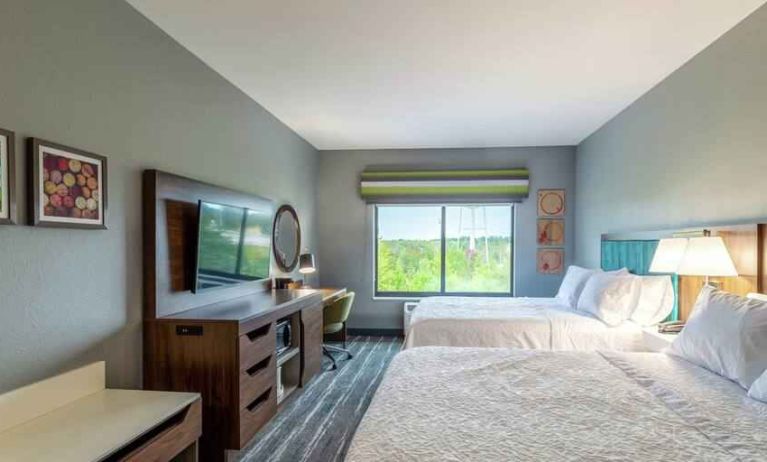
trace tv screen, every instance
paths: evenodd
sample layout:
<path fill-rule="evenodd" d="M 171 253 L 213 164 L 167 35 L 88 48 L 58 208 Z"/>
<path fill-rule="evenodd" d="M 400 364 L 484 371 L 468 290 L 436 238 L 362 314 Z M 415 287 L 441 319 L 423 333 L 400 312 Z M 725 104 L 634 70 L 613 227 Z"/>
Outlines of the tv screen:
<path fill-rule="evenodd" d="M 199 218 L 197 266 L 194 288 L 195 292 L 269 278 L 271 261 L 272 216 L 270 207 L 266 207 L 262 210 L 257 210 L 199 201 Z"/>

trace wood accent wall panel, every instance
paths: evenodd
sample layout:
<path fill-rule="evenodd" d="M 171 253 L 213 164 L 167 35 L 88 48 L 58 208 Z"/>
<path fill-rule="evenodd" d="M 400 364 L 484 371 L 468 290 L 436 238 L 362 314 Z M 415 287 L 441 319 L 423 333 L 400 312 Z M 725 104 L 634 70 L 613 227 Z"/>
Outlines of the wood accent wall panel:
<path fill-rule="evenodd" d="M 255 195 L 233 190 L 156 170 L 146 170 L 143 174 L 144 292 L 144 319 L 160 318 L 221 301 L 271 289 L 271 281 L 253 281 L 236 286 L 203 293 L 194 294 L 189 290 L 196 245 L 198 204 L 200 200 L 253 209 L 258 209 L 268 206 L 274 207 L 272 201 Z"/>
<path fill-rule="evenodd" d="M 765 228 L 765 224 L 754 224 L 706 228 L 712 230 L 712 235 L 722 237 L 739 274 L 739 277 L 711 278 L 712 282 L 717 284 L 721 290 L 742 296 L 752 292 L 760 292 L 764 291 Z M 704 284 L 705 278 L 692 276 L 679 276 L 679 310 L 680 319 L 687 320 L 691 313 L 699 293 Z"/>

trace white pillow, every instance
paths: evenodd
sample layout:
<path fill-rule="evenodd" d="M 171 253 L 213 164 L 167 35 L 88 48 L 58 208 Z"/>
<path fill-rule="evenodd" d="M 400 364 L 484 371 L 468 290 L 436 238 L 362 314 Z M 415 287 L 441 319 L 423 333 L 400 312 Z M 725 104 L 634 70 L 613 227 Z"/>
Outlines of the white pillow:
<path fill-rule="evenodd" d="M 757 380 L 753 382 L 748 392 L 748 396 L 752 398 L 760 401 L 767 402 L 767 369 Z"/>
<path fill-rule="evenodd" d="M 671 345 L 669 352 L 736 382 L 746 389 L 767 369 L 767 302 L 745 298 L 723 292 L 710 287 L 704 287 L 699 295 L 687 324 Z"/>
<path fill-rule="evenodd" d="M 568 268 L 565 276 L 561 284 L 556 298 L 571 308 L 575 308 L 582 291 L 585 286 L 587 281 L 593 274 L 597 274 L 600 270 L 593 270 L 571 265 Z"/>
<path fill-rule="evenodd" d="M 638 276 L 640 283 L 640 289 L 639 298 L 635 309 L 630 319 L 641 326 L 648 326 L 656 324 L 666 319 L 673 310 L 674 306 L 674 291 L 672 282 L 670 276 Z"/>
<path fill-rule="evenodd" d="M 582 292 L 577 304 L 577 309 L 592 314 L 610 326 L 617 326 L 629 319 L 636 306 L 639 293 L 639 280 L 636 276 L 619 274 L 599 273 L 590 277 Z"/>

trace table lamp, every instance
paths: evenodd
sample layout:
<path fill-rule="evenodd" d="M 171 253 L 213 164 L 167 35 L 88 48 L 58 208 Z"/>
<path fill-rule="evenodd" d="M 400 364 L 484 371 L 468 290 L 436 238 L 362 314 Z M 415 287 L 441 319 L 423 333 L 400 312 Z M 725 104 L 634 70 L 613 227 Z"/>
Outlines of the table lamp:
<path fill-rule="evenodd" d="M 304 284 L 306 288 L 310 287 L 306 283 L 306 275 L 316 272 L 316 267 L 315 262 L 314 255 L 310 253 L 304 253 L 299 256 L 299 267 L 298 271 L 304 275 Z"/>
<path fill-rule="evenodd" d="M 734 277 L 739 275 L 722 238 L 718 236 L 705 236 L 703 237 L 695 237 L 689 238 L 683 257 L 676 272 L 681 275 L 692 276 L 701 276 L 705 277 L 705 284 L 710 285 L 709 277 Z"/>
<path fill-rule="evenodd" d="M 660 240 L 652 260 L 649 270 L 652 273 L 676 273 L 683 258 L 688 245 L 688 238 L 665 238 Z"/>
<path fill-rule="evenodd" d="M 299 272 L 303 274 L 308 274 L 316 272 L 316 268 L 313 254 L 309 253 L 305 253 L 300 255 L 299 260 Z"/>

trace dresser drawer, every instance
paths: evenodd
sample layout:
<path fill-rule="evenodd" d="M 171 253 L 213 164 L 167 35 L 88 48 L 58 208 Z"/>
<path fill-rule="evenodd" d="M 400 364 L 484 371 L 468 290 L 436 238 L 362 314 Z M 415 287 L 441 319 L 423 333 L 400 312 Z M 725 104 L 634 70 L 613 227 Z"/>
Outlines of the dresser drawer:
<path fill-rule="evenodd" d="M 239 392 L 239 397 L 240 409 L 244 409 L 269 388 L 276 385 L 276 355 L 272 354 L 259 361 L 249 368 L 244 370 L 240 371 Z"/>
<path fill-rule="evenodd" d="M 247 445 L 260 428 L 276 414 L 277 409 L 276 386 L 272 386 L 259 395 L 244 408 L 240 410 L 239 429 L 239 447 L 235 449 L 241 449 Z"/>
<path fill-rule="evenodd" d="M 276 347 L 275 327 L 274 323 L 270 323 L 240 336 L 239 341 L 240 370 L 242 371 L 251 367 L 268 356 L 274 354 Z"/>

